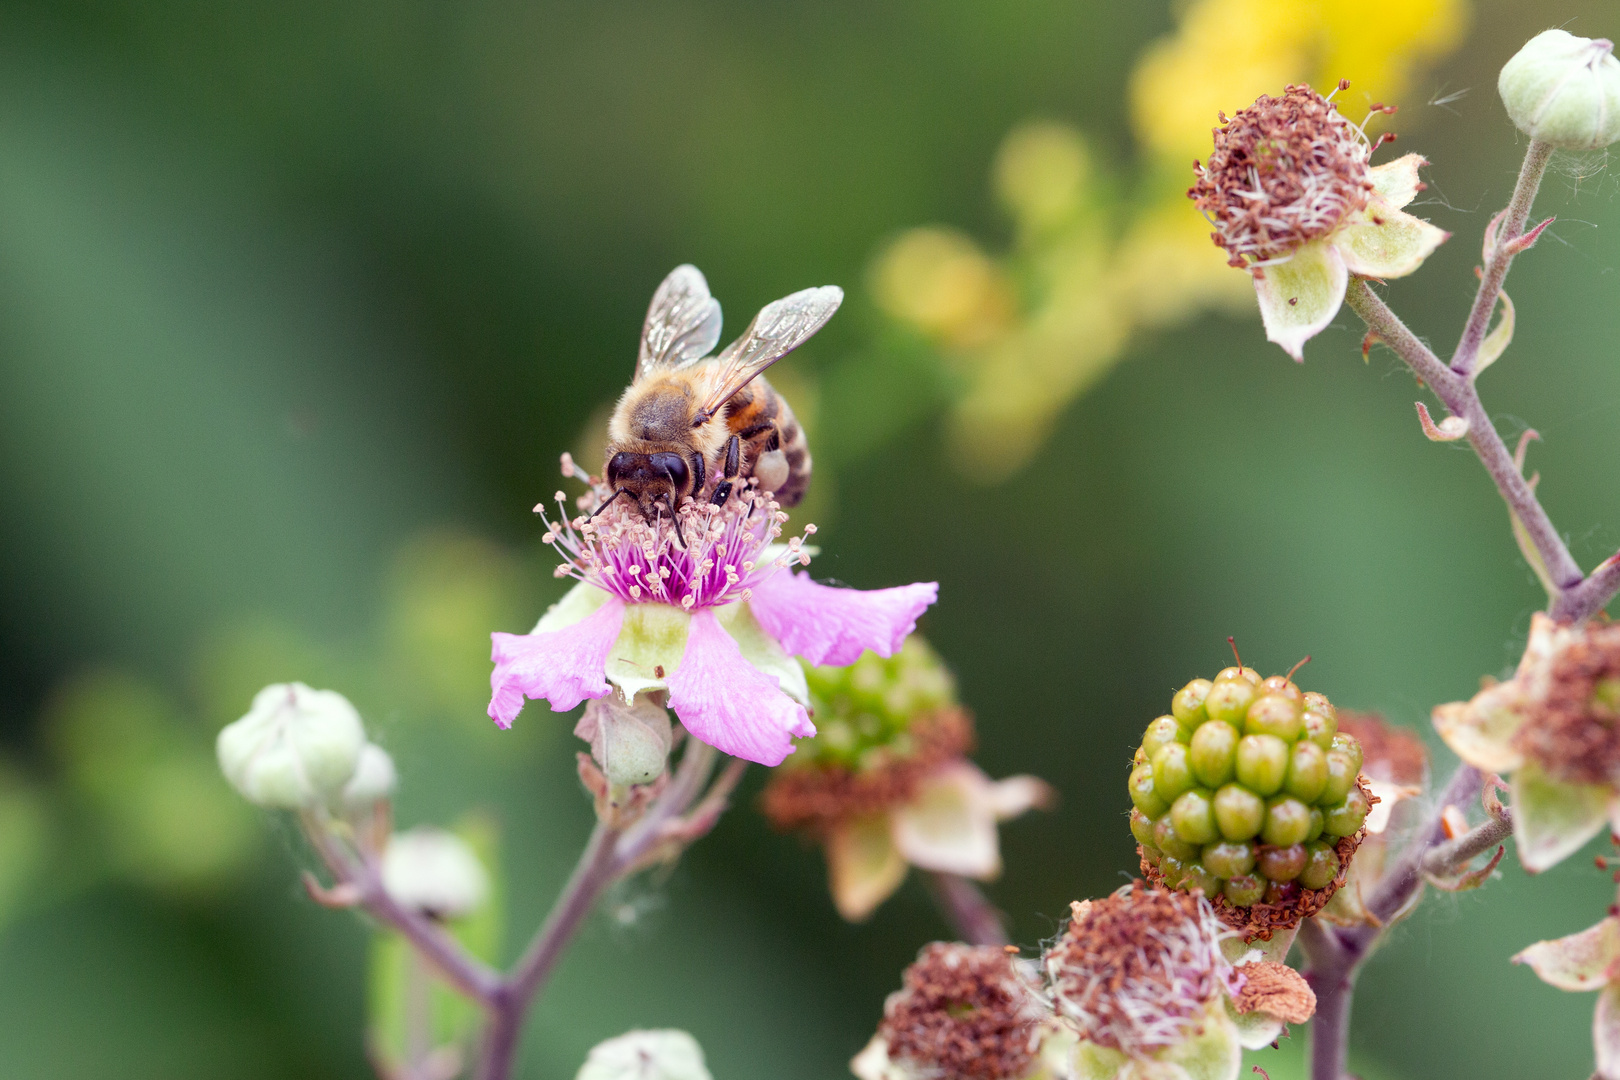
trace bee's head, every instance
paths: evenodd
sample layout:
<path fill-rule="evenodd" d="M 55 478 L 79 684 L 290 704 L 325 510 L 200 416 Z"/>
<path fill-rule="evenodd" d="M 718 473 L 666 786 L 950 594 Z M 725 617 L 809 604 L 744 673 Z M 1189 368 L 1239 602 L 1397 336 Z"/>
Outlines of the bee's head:
<path fill-rule="evenodd" d="M 644 519 L 652 523 L 663 512 L 673 517 L 678 501 L 687 493 L 690 483 L 690 473 L 687 463 L 679 454 L 671 452 L 643 453 L 620 451 L 608 460 L 605 470 L 605 478 L 616 498 L 621 491 L 634 499 Z"/>

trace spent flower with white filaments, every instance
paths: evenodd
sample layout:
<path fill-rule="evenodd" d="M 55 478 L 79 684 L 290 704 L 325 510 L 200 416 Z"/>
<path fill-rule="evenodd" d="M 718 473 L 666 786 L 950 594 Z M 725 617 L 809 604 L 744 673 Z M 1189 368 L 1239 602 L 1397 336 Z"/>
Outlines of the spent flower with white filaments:
<path fill-rule="evenodd" d="M 1264 96 L 1229 119 L 1223 112 L 1209 160 L 1194 165 L 1198 180 L 1188 193 L 1214 228 L 1212 239 L 1229 253 L 1231 265 L 1251 272 L 1268 338 L 1300 361 L 1304 343 L 1327 326 L 1340 309 L 1351 275 L 1382 280 L 1412 274 L 1449 233 L 1402 211 L 1423 188 L 1417 170 L 1427 161 L 1414 153 L 1377 167 L 1369 163 L 1375 148 L 1364 129 L 1338 113 L 1336 104 L 1306 85 L 1289 85 L 1281 97 Z M 1394 110 L 1376 105 L 1373 114 Z"/>
<path fill-rule="evenodd" d="M 903 988 L 888 998 L 877 1033 L 850 1065 L 859 1080 L 1079 1080 L 1235 1080 L 1243 1051 L 1269 1045 L 1314 1013 L 1315 996 L 1300 975 L 1274 959 L 1286 949 L 1250 950 L 1219 920 L 1203 897 L 1149 887 L 1139 880 L 1100 900 L 1073 903 L 1071 923 L 1036 964 L 1017 958 L 1017 949 L 938 943 L 926 947 L 905 973 Z"/>
<path fill-rule="evenodd" d="M 1076 1036 L 1072 1076 L 1086 1080 L 1109 1080 L 1170 1075 L 1206 1080 L 1233 1080 L 1239 1072 L 1242 1049 L 1257 1049 L 1278 1040 L 1289 1023 L 1301 1023 L 1315 1012 L 1315 996 L 1299 974 L 1255 950 L 1245 950 L 1202 896 L 1147 887 L 1140 880 L 1102 899 L 1076 903 L 1066 933 L 1047 951 L 1044 962 L 1057 1018 Z"/>
<path fill-rule="evenodd" d="M 814 664 L 848 665 L 869 649 L 885 657 L 894 654 L 938 593 L 935 582 L 861 591 L 822 585 L 790 569 L 811 560 L 800 536 L 778 545 L 784 518 L 775 500 L 751 479 L 721 505 L 686 499 L 674 513 L 649 521 L 627 502 L 613 503 L 594 516 L 567 516 L 565 496 L 560 523 L 547 522 L 545 540 L 563 555 L 557 573 L 579 581 L 526 635 L 494 633 L 490 717 L 508 728 L 527 699 L 545 699 L 558 712 L 617 690 L 627 704 L 640 694 L 661 690 L 688 733 L 724 752 L 770 766 L 792 753 L 792 738 L 813 735 L 804 676 L 795 656 Z M 565 455 L 564 474 L 584 478 L 591 487 L 578 506 L 598 505 L 613 494 L 605 484 L 582 473 Z"/>

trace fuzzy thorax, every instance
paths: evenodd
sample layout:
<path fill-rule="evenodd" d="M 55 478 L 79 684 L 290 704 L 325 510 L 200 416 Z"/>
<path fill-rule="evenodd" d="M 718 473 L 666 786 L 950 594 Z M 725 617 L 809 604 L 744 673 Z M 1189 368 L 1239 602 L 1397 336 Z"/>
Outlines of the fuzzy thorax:
<path fill-rule="evenodd" d="M 1248 267 L 1288 257 L 1304 243 L 1330 234 L 1346 216 L 1365 207 L 1374 189 L 1369 176 L 1370 145 L 1362 129 L 1339 114 L 1335 105 L 1307 85 L 1290 85 L 1279 99 L 1265 95 L 1229 119 L 1222 114 L 1223 127 L 1214 130 L 1214 150 L 1205 164 L 1194 163 L 1198 180 L 1188 193 L 1215 228 L 1212 239 L 1229 253 L 1231 266 Z"/>
<path fill-rule="evenodd" d="M 1076 904 L 1068 931 L 1048 953 L 1046 960 L 1056 1007 L 1085 1040 L 1135 1056 L 1151 1053 L 1176 1045 L 1196 1032 L 1212 1004 L 1233 987 L 1232 968 L 1221 953 L 1220 940 L 1231 935 L 1202 896 L 1147 887 L 1140 880 L 1105 898 Z"/>
<path fill-rule="evenodd" d="M 555 570 L 557 577 L 573 577 L 607 591 L 627 603 L 665 603 L 689 612 L 751 599 L 752 589 L 780 569 L 811 562 L 801 537 L 793 537 L 776 553 L 767 550 L 780 536 L 786 517 L 770 494 L 759 490 L 752 481 L 720 506 L 687 499 L 672 518 L 665 516 L 648 523 L 636 507 L 619 500 L 595 516 L 567 517 L 566 496 L 558 491 L 559 519 L 555 523 L 545 516 L 544 503 L 534 508 L 548 524 L 542 541 L 555 547 L 563 560 Z M 613 494 L 603 485 L 593 485 L 593 494 L 600 502 Z M 805 525 L 804 536 L 813 535 L 815 525 Z"/>

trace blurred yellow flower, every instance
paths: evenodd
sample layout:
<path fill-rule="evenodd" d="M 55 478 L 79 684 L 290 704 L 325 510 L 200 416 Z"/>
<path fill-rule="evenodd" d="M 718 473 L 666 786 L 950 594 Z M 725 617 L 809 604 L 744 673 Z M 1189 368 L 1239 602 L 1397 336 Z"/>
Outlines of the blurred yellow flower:
<path fill-rule="evenodd" d="M 1096 165 L 1082 133 L 1054 121 L 1026 122 L 1008 135 L 993 162 L 993 190 L 1017 228 L 1012 251 L 993 256 L 962 232 L 937 226 L 909 230 L 878 255 L 871 278 L 872 293 L 883 312 L 934 342 L 955 376 L 949 429 L 954 457 L 967 475 L 987 483 L 1003 480 L 1020 470 L 1042 446 L 1059 414 L 1121 359 L 1135 330 L 1175 324 L 1209 309 L 1254 311 L 1251 283 L 1210 240 L 1210 228 L 1186 200 L 1193 160 L 1208 155 L 1217 118 L 1298 81 L 1324 86 L 1349 77 L 1355 102 L 1395 101 L 1405 93 L 1419 68 L 1458 46 L 1469 21 L 1468 0 L 1197 0 L 1186 7 L 1175 33 L 1147 46 L 1131 77 L 1129 92 L 1134 131 L 1143 155 L 1141 179 L 1127 194 Z"/>

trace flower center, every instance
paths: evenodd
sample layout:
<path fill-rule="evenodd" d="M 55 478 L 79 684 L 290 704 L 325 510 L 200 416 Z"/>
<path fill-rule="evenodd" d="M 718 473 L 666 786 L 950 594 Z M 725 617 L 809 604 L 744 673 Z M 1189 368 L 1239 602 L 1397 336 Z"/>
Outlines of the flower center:
<path fill-rule="evenodd" d="M 1140 881 L 1106 898 L 1077 905 L 1068 930 L 1046 957 L 1058 1008 L 1086 1040 L 1129 1053 L 1149 1053 L 1178 1043 L 1196 1029 L 1209 1004 L 1225 990 L 1231 967 L 1220 953 L 1219 939 L 1230 934 L 1216 919 L 1207 901 L 1193 894 L 1149 888 Z"/>
<path fill-rule="evenodd" d="M 1230 119 L 1221 114 L 1223 126 L 1214 132 L 1214 149 L 1207 163 L 1194 165 L 1199 180 L 1187 193 L 1214 226 L 1213 240 L 1229 253 L 1231 266 L 1244 267 L 1286 258 L 1302 244 L 1331 233 L 1348 213 L 1364 208 L 1373 189 L 1369 174 L 1370 149 L 1364 131 L 1339 114 L 1335 105 L 1306 85 L 1290 85 L 1280 99 L 1265 95 Z"/>
<path fill-rule="evenodd" d="M 1620 623 L 1591 628 L 1549 660 L 1546 695 L 1531 707 L 1527 721 L 1514 736 L 1514 747 L 1543 766 L 1552 775 L 1570 782 L 1596 784 L 1620 784 Z"/>
<path fill-rule="evenodd" d="M 894 1058 L 925 1067 L 927 1074 L 974 1080 L 1021 1080 L 1032 1070 L 1035 1021 L 1040 1011 L 1026 981 L 1019 975 L 1009 954 L 998 948 L 936 943 L 927 946 L 905 973 L 903 990 L 890 998 L 879 1031 Z"/>
<path fill-rule="evenodd" d="M 777 571 L 796 563 L 808 566 L 810 558 L 801 537 L 791 538 L 779 553 L 767 555 L 767 548 L 780 536 L 786 517 L 770 494 L 759 490 L 752 479 L 720 506 L 688 499 L 671 515 L 648 522 L 634 505 L 619 499 L 594 516 L 567 517 L 566 496 L 558 491 L 559 523 L 550 521 L 542 504 L 534 508 L 548 525 L 542 541 L 555 547 L 562 558 L 555 575 L 586 581 L 630 603 L 663 603 L 688 611 L 749 600 L 752 589 Z M 587 478 L 592 488 L 584 500 L 599 505 L 613 493 L 594 478 Z M 813 535 L 815 525 L 805 525 L 804 536 Z M 571 461 L 565 461 L 565 475 L 570 474 Z"/>

